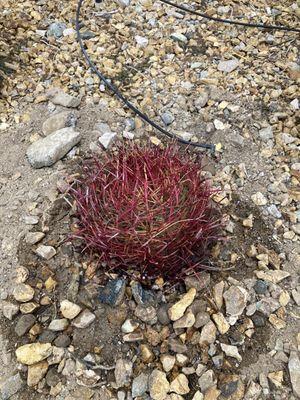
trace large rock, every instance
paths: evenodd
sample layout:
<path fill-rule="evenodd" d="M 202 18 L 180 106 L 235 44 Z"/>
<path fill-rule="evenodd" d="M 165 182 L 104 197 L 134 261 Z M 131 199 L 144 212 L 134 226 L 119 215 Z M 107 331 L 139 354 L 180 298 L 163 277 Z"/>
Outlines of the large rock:
<path fill-rule="evenodd" d="M 48 369 L 48 365 L 47 361 L 41 361 L 41 362 L 31 365 L 28 367 L 27 384 L 31 387 L 37 385 L 40 381 L 46 374 Z"/>
<path fill-rule="evenodd" d="M 42 130 L 44 135 L 48 135 L 53 132 L 61 129 L 67 127 L 75 127 L 76 121 L 76 117 L 73 112 L 68 111 L 64 111 L 53 115 L 46 120 L 45 121 L 42 126 Z"/>
<path fill-rule="evenodd" d="M 295 351 L 292 351 L 290 357 L 288 365 L 289 372 L 293 390 L 294 394 L 300 398 L 300 361 L 299 357 Z"/>
<path fill-rule="evenodd" d="M 186 294 L 182 296 L 181 300 L 176 303 L 171 307 L 170 308 L 168 312 L 169 316 L 172 321 L 176 321 L 183 316 L 186 310 L 193 302 L 196 295 L 196 290 L 195 288 L 191 288 Z"/>
<path fill-rule="evenodd" d="M 33 343 L 31 344 L 27 344 L 20 347 L 16 350 L 16 356 L 18 361 L 23 364 L 28 365 L 32 365 L 41 361 L 45 359 L 50 356 L 52 352 L 52 348 L 51 343 Z"/>
<path fill-rule="evenodd" d="M 81 134 L 75 131 L 72 127 L 67 127 L 54 132 L 44 138 L 32 143 L 28 149 L 26 154 L 31 165 L 35 168 L 40 168 L 50 166 L 55 163 L 63 157 L 77 144 L 78 144 L 81 138 Z"/>
<path fill-rule="evenodd" d="M 165 373 L 157 369 L 153 370 L 149 378 L 149 389 L 150 395 L 153 400 L 164 400 L 168 392 L 169 392 L 170 386 Z"/>

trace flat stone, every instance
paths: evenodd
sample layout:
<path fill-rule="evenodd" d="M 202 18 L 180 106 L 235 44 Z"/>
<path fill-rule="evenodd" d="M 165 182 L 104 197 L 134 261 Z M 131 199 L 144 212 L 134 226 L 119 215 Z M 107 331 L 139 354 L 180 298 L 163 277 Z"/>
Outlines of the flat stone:
<path fill-rule="evenodd" d="M 221 335 L 225 334 L 230 329 L 230 325 L 229 324 L 222 313 L 220 312 L 215 314 L 214 315 L 213 313 L 212 318 L 216 325 Z"/>
<path fill-rule="evenodd" d="M 33 299 L 34 295 L 34 289 L 30 286 L 26 284 L 22 283 L 20 283 L 14 288 L 13 295 L 16 301 L 17 300 L 19 302 L 27 302 Z"/>
<path fill-rule="evenodd" d="M 51 246 L 41 245 L 36 249 L 36 254 L 42 258 L 46 260 L 50 260 L 52 258 L 56 255 L 56 251 L 54 247 Z"/>
<path fill-rule="evenodd" d="M 49 330 L 57 332 L 65 330 L 69 325 L 69 321 L 67 319 L 63 318 L 64 319 L 58 319 L 52 320 L 48 327 Z"/>
<path fill-rule="evenodd" d="M 161 116 L 161 118 L 165 125 L 171 125 L 175 118 L 174 118 L 173 114 L 167 111 L 168 112 L 164 112 Z"/>
<path fill-rule="evenodd" d="M 149 378 L 149 389 L 150 395 L 153 400 L 164 400 L 168 392 L 169 392 L 170 386 L 165 373 L 157 369 L 153 370 Z"/>
<path fill-rule="evenodd" d="M 222 343 L 220 344 L 221 348 L 227 356 L 232 357 L 236 359 L 240 362 L 242 361 L 242 358 L 238 351 L 238 348 L 235 346 L 224 344 Z"/>
<path fill-rule="evenodd" d="M 203 327 L 201 331 L 200 338 L 199 342 L 200 346 L 214 343 L 216 339 L 216 335 L 217 331 L 216 327 L 212 321 L 210 321 Z"/>
<path fill-rule="evenodd" d="M 234 71 L 239 65 L 239 61 L 236 59 L 231 59 L 233 60 L 220 61 L 218 65 L 218 70 L 222 72 L 229 73 Z"/>
<path fill-rule="evenodd" d="M 25 240 L 27 244 L 33 245 L 37 243 L 42 240 L 45 236 L 45 233 L 41 232 L 28 232 L 25 237 Z"/>
<path fill-rule="evenodd" d="M 167 354 L 163 354 L 160 358 L 160 360 L 162 364 L 164 371 L 168 373 L 169 372 L 172 370 L 175 364 L 175 356 Z"/>
<path fill-rule="evenodd" d="M 170 35 L 171 39 L 172 39 L 178 42 L 187 43 L 188 39 L 186 36 L 181 33 L 177 32 L 175 32 Z"/>
<path fill-rule="evenodd" d="M 259 135 L 262 140 L 266 142 L 267 141 L 274 138 L 272 126 L 267 126 L 269 127 L 264 128 L 259 131 Z"/>
<path fill-rule="evenodd" d="M 224 293 L 223 297 L 225 301 L 226 311 L 230 316 L 238 316 L 242 314 L 246 306 L 248 295 L 247 291 L 243 288 L 238 286 L 232 286 Z"/>
<path fill-rule="evenodd" d="M 270 270 L 266 271 L 255 271 L 256 276 L 260 279 L 266 281 L 272 282 L 272 283 L 276 284 L 280 282 L 290 276 L 290 273 L 286 272 L 288 271 L 278 270 Z"/>
<path fill-rule="evenodd" d="M 107 150 L 115 140 L 117 138 L 117 134 L 113 132 L 107 132 L 103 134 L 98 139 L 101 145 Z"/>
<path fill-rule="evenodd" d="M 175 329 L 185 328 L 189 328 L 193 326 L 195 322 L 195 318 L 194 314 L 190 311 L 187 311 L 185 315 L 178 320 L 174 322 L 173 327 Z"/>
<path fill-rule="evenodd" d="M 187 308 L 188 307 L 192 304 L 196 295 L 196 290 L 195 288 L 191 288 L 186 294 L 182 296 L 181 300 L 176 303 L 171 307 L 170 307 L 168 312 L 169 316 L 172 321 L 176 321 L 177 320 L 183 316 Z"/>
<path fill-rule="evenodd" d="M 263 315 L 268 316 L 275 311 L 280 307 L 280 303 L 276 300 L 272 298 L 268 298 L 266 297 L 256 303 L 256 309 L 262 313 Z"/>
<path fill-rule="evenodd" d="M 48 365 L 47 361 L 41 361 L 41 362 L 31 365 L 28 366 L 27 384 L 30 388 L 36 385 L 43 379 L 46 374 L 48 369 Z"/>
<path fill-rule="evenodd" d="M 18 336 L 20 337 L 26 334 L 35 323 L 36 322 L 36 318 L 34 315 L 30 314 L 26 315 L 23 315 L 19 318 L 15 327 L 15 331 Z"/>
<path fill-rule="evenodd" d="M 75 127 L 76 123 L 76 118 L 75 114 L 69 111 L 62 111 L 64 112 L 57 113 L 51 116 L 43 123 L 42 128 L 43 134 L 47 136 L 48 135 L 53 132 L 68 127 Z"/>
<path fill-rule="evenodd" d="M 78 305 L 69 301 L 70 300 L 62 300 L 60 304 L 60 310 L 62 314 L 64 317 L 65 318 L 72 320 L 73 319 L 80 313 L 81 309 L 82 308 Z"/>
<path fill-rule="evenodd" d="M 64 92 L 62 89 L 58 88 L 53 88 L 48 91 L 47 96 L 51 101 L 54 104 L 69 108 L 74 108 L 78 107 L 81 101 L 81 99 L 70 95 Z"/>
<path fill-rule="evenodd" d="M 70 127 L 61 129 L 50 134 L 46 137 L 36 141 L 30 145 L 26 153 L 29 161 L 32 167 L 37 168 L 48 167 L 52 165 L 62 158 L 77 144 L 78 144 L 81 138 L 81 134 L 73 130 L 73 128 Z"/>
<path fill-rule="evenodd" d="M 189 383 L 187 377 L 183 374 L 181 373 L 171 382 L 170 387 L 170 392 L 174 392 L 178 394 L 182 395 L 186 394 L 190 392 Z"/>
<path fill-rule="evenodd" d="M 299 356 L 296 351 L 291 351 L 291 352 L 288 364 L 288 368 L 293 391 L 294 395 L 299 397 L 300 399 L 300 361 Z"/>
<path fill-rule="evenodd" d="M 96 317 L 92 312 L 87 309 L 85 309 L 72 321 L 72 325 L 73 325 L 77 328 L 83 329 L 87 327 L 94 321 Z"/>
<path fill-rule="evenodd" d="M 131 393 L 133 398 L 137 397 L 142 396 L 148 391 L 148 383 L 149 375 L 144 373 L 142 373 L 133 379 L 132 386 L 132 388 Z"/>
<path fill-rule="evenodd" d="M 114 371 L 115 375 L 116 384 L 118 388 L 129 385 L 131 381 L 132 371 L 133 365 L 131 361 L 126 360 L 122 359 L 118 359 L 116 362 L 115 373 Z"/>
<path fill-rule="evenodd" d="M 10 320 L 13 320 L 14 316 L 15 316 L 18 314 L 19 310 L 19 305 L 14 304 L 6 301 L 5 300 L 2 304 L 2 310 L 4 317 Z"/>
<path fill-rule="evenodd" d="M 139 342 L 143 340 L 144 338 L 143 332 L 131 332 L 133 333 L 129 333 L 123 336 L 123 341 L 126 342 Z"/>
<path fill-rule="evenodd" d="M 115 279 L 108 281 L 108 282 L 104 288 L 100 288 L 99 291 L 99 300 L 103 303 L 108 304 L 112 306 L 116 306 L 122 303 L 125 294 L 126 284 L 126 280 L 122 279 Z"/>
<path fill-rule="evenodd" d="M 52 352 L 52 348 L 51 343 L 33 343 L 31 344 L 27 344 L 20 347 L 16 349 L 16 355 L 18 362 L 19 362 L 26 365 L 32 365 L 45 359 L 50 356 Z"/>
<path fill-rule="evenodd" d="M 24 385 L 24 383 L 19 373 L 18 373 L 4 380 L 0 385 L 1 400 L 9 400 L 14 395 L 20 391 Z"/>

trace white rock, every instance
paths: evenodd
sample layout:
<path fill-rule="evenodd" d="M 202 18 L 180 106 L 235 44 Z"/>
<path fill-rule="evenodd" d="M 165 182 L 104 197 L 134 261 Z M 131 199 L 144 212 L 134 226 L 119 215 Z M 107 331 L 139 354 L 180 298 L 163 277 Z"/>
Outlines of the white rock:
<path fill-rule="evenodd" d="M 267 204 L 267 200 L 265 196 L 260 192 L 259 192 L 255 193 L 255 194 L 251 196 L 252 201 L 258 206 L 263 206 Z"/>
<path fill-rule="evenodd" d="M 222 130 L 226 129 L 226 127 L 223 123 L 223 122 L 217 119 L 216 118 L 213 122 L 216 129 L 218 130 Z"/>
<path fill-rule="evenodd" d="M 117 136 L 117 134 L 112 132 L 107 132 L 103 134 L 98 139 L 101 145 L 106 149 L 108 149 L 112 143 L 113 143 Z"/>
<path fill-rule="evenodd" d="M 49 260 L 56 255 L 56 251 L 54 247 L 50 246 L 40 245 L 36 250 L 36 254 L 40 256 L 42 258 L 46 260 Z"/>
<path fill-rule="evenodd" d="M 175 33 L 172 33 L 170 37 L 174 40 L 179 42 L 186 43 L 188 40 L 186 36 L 181 33 L 177 32 L 173 32 Z"/>
<path fill-rule="evenodd" d="M 290 103 L 291 106 L 293 110 L 299 110 L 299 101 L 296 97 L 296 99 L 292 100 Z"/>
<path fill-rule="evenodd" d="M 148 44 L 148 39 L 144 37 L 137 35 L 135 37 L 136 42 L 138 46 L 143 48 L 147 46 Z"/>
<path fill-rule="evenodd" d="M 239 61 L 235 59 L 231 59 L 233 60 L 221 61 L 220 61 L 218 65 L 218 69 L 219 71 L 229 73 L 234 71 L 239 65 Z"/>
<path fill-rule="evenodd" d="M 122 332 L 125 333 L 131 333 L 135 331 L 139 326 L 139 323 L 130 319 L 127 319 L 123 324 L 121 328 Z"/>
<path fill-rule="evenodd" d="M 238 351 L 237 347 L 232 345 L 229 345 L 221 343 L 220 345 L 222 350 L 224 351 L 227 356 L 232 357 L 236 359 L 240 362 L 242 361 L 242 358 Z"/>
<path fill-rule="evenodd" d="M 56 320 L 52 320 L 48 327 L 49 330 L 57 332 L 65 330 L 69 325 L 69 323 L 67 319 L 54 319 Z"/>
<path fill-rule="evenodd" d="M 81 307 L 76 304 L 71 302 L 68 300 L 63 300 L 60 304 L 60 310 L 63 316 L 68 319 L 73 319 L 80 313 L 81 309 Z"/>
<path fill-rule="evenodd" d="M 204 399 L 204 395 L 199 391 L 197 391 L 194 395 L 192 400 L 202 400 Z"/>
<path fill-rule="evenodd" d="M 12 320 L 13 320 L 13 318 L 19 311 L 19 305 L 18 305 L 4 301 L 2 304 L 2 310 L 3 314 L 7 319 Z"/>
<path fill-rule="evenodd" d="M 37 168 L 48 167 L 52 165 L 62 158 L 77 144 L 78 144 L 81 138 L 81 134 L 75 131 L 72 127 L 67 127 L 54 132 L 50 134 L 46 137 L 36 141 L 30 145 L 26 153 L 29 161 L 32 167 Z"/>
<path fill-rule="evenodd" d="M 72 325 L 73 325 L 77 328 L 78 328 L 82 329 L 87 327 L 94 321 L 96 317 L 95 316 L 92 312 L 87 309 L 85 309 L 72 321 Z"/>
<path fill-rule="evenodd" d="M 133 132 L 125 131 L 124 130 L 123 134 L 122 134 L 125 139 L 133 140 L 135 136 Z"/>
<path fill-rule="evenodd" d="M 161 356 L 160 360 L 162 364 L 164 371 L 168 373 L 169 372 L 172 370 L 175 364 L 175 357 L 172 355 L 165 354 Z"/>
<path fill-rule="evenodd" d="M 272 283 L 276 284 L 290 276 L 290 273 L 286 272 L 288 271 L 278 270 L 269 270 L 267 271 L 255 271 L 256 276 L 260 279 L 266 281 L 272 282 Z"/>

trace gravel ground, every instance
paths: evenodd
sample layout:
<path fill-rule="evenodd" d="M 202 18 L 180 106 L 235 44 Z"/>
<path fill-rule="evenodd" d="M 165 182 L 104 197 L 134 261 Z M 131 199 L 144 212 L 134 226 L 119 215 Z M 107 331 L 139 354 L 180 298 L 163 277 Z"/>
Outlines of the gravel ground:
<path fill-rule="evenodd" d="M 134 1 L 130 5 L 104 2 L 96 8 L 91 0 L 84 3 L 83 26 L 86 47 L 99 68 L 137 105 L 153 119 L 185 139 L 217 144 L 216 156 L 204 153 L 207 174 L 221 191 L 214 199 L 221 207 L 227 222 L 226 233 L 229 240 L 213 250 L 212 263 L 220 268 L 233 267 L 229 272 L 203 274 L 200 281 L 187 281 L 175 290 L 160 282 L 150 288 L 153 300 L 144 304 L 131 282 L 119 282 L 116 276 L 105 277 L 63 241 L 72 225 L 71 211 L 62 199 L 66 181 L 77 169 L 76 165 L 90 152 L 103 153 L 117 142 L 132 140 L 162 145 L 168 141 L 121 106 L 87 69 L 73 33 L 76 2 L 19 1 L 4 0 L 0 12 L 0 132 L 1 142 L 0 155 L 1 327 L 0 354 L 3 367 L 0 373 L 1 399 L 153 399 L 157 400 L 300 399 L 300 335 L 299 236 L 300 232 L 299 93 L 300 68 L 296 33 L 265 31 L 218 24 L 187 15 L 158 2 Z M 295 2 L 231 2 L 202 1 L 194 7 L 215 16 L 235 19 L 247 17 L 251 22 L 299 26 L 299 8 Z M 110 281 L 101 300 L 95 295 L 106 283 Z"/>

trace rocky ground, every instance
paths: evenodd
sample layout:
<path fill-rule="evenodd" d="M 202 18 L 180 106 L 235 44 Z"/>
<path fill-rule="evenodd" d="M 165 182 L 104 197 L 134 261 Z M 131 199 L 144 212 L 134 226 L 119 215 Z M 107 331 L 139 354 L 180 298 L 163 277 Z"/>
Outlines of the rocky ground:
<path fill-rule="evenodd" d="M 150 288 L 97 270 L 94 261 L 76 251 L 67 238 L 72 226 L 72 208 L 65 191 L 75 178 L 82 159 L 94 152 L 102 154 L 116 144 L 132 140 L 160 145 L 168 142 L 125 109 L 87 69 L 78 48 L 73 29 L 76 1 L 60 2 L 4 0 L 0 13 L 0 67 L 2 80 L 0 104 L 0 151 L 1 327 L 0 354 L 3 367 L 0 372 L 1 399 L 72 399 L 237 400 L 300 399 L 300 320 L 299 245 L 300 223 L 299 102 L 298 95 L 300 75 L 297 42 L 299 35 L 292 33 L 262 31 L 219 25 L 186 15 L 158 2 L 133 1 L 129 6 L 111 3 L 95 8 L 92 1 L 85 4 L 82 30 L 88 50 L 99 67 L 143 111 L 173 132 L 187 139 L 217 144 L 217 155 L 204 153 L 205 173 L 221 191 L 215 198 L 226 220 L 226 241 L 214 247 L 210 264 L 223 272 L 202 272 L 200 279 L 190 278 L 175 287 L 159 279 Z M 194 6 L 212 15 L 235 18 L 246 16 L 252 21 L 298 26 L 299 9 L 294 1 L 256 2 L 203 2 Z"/>

